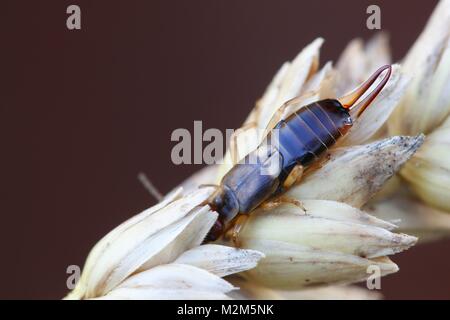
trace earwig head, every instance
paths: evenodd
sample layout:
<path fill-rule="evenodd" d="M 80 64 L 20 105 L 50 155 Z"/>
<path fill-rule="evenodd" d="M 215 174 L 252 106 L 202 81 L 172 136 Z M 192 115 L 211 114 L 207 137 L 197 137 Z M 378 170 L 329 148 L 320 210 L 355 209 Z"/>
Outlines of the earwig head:
<path fill-rule="evenodd" d="M 239 203 L 236 198 L 232 190 L 230 190 L 226 185 L 220 185 L 216 190 L 210 197 L 208 201 L 209 204 L 213 210 L 219 213 L 219 219 L 225 223 L 233 219 L 239 212 Z"/>
<path fill-rule="evenodd" d="M 353 119 L 357 119 L 366 109 L 381 91 L 389 80 L 392 70 L 392 65 L 385 65 L 377 70 L 372 76 L 356 89 L 350 93 L 338 99 L 344 108 L 348 109 L 350 114 Z M 372 86 L 381 74 L 387 70 L 387 71 L 384 77 L 372 91 L 368 93 L 368 91 Z M 367 93 L 367 95 L 360 102 L 356 103 L 360 98 Z"/>
<path fill-rule="evenodd" d="M 224 226 L 220 219 L 217 219 L 213 226 L 210 230 L 205 238 L 205 243 L 215 241 L 224 233 Z"/>

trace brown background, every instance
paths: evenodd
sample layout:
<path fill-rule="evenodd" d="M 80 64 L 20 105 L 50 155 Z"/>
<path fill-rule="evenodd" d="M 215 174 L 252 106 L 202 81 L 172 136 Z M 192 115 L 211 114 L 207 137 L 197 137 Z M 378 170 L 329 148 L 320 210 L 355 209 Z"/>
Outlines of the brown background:
<path fill-rule="evenodd" d="M 124 220 L 155 203 L 136 178 L 142 170 L 164 193 L 201 167 L 192 165 L 176 166 L 170 162 L 170 134 L 176 128 L 193 128 L 193 120 L 204 120 L 204 128 L 233 128 L 240 124 L 281 63 L 294 57 L 299 50 L 319 35 L 326 39 L 321 60 L 336 59 L 348 41 L 357 36 L 368 38 L 374 33 L 365 28 L 366 8 L 373 1 L 220 1 L 216 0 L 168 1 L 2 1 L 0 8 L 0 115 L 1 169 L 0 298 L 60 298 L 66 293 L 66 267 L 71 264 L 82 265 L 89 250 L 104 234 Z M 394 257 L 402 271 L 382 280 L 382 292 L 389 298 L 450 298 L 450 241 L 420 246 Z M 394 58 L 400 59 L 419 34 L 436 1 L 376 1 L 382 7 L 382 29 L 390 32 Z M 82 31 L 66 30 L 66 7 L 74 2 L 82 8 Z"/>

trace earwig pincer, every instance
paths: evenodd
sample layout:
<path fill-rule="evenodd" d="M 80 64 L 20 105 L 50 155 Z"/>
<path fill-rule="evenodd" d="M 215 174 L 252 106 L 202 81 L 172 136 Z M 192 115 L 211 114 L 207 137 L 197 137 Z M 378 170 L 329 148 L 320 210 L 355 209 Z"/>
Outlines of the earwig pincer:
<path fill-rule="evenodd" d="M 390 64 L 380 68 L 367 80 L 356 89 L 348 94 L 338 99 L 325 99 L 304 106 L 283 119 L 277 119 L 276 125 L 269 131 L 261 144 L 252 152 L 232 167 L 222 179 L 220 184 L 208 200 L 208 204 L 219 214 L 218 219 L 208 235 L 206 241 L 213 241 L 222 235 L 228 228 L 231 221 L 239 214 L 243 215 L 248 214 L 270 197 L 278 195 L 299 181 L 305 169 L 315 163 L 325 155 L 327 150 L 348 133 L 354 122 L 362 114 L 381 91 L 389 80 L 392 70 Z M 282 109 L 296 102 L 295 98 L 284 104 Z M 373 89 L 369 91 L 376 81 L 385 72 L 384 76 Z"/>

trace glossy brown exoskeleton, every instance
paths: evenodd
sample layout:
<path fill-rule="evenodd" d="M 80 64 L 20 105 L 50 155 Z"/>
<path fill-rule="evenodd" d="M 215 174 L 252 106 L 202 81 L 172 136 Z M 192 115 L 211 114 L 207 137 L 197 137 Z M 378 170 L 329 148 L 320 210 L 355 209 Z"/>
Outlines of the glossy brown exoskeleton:
<path fill-rule="evenodd" d="M 213 209 L 219 213 L 219 217 L 207 238 L 208 241 L 216 240 L 227 228 L 229 223 L 239 214 L 248 214 L 264 201 L 273 196 L 279 194 L 299 180 L 304 170 L 316 161 L 342 137 L 346 134 L 353 124 L 353 120 L 360 116 L 387 83 L 391 73 L 391 66 L 387 65 L 380 68 L 365 82 L 353 92 L 339 99 L 328 99 L 315 102 L 301 108 L 276 124 L 274 128 L 269 132 L 260 146 L 235 165 L 222 179 L 220 185 L 210 198 L 208 202 Z M 386 74 L 376 87 L 360 101 L 356 103 L 369 89 L 385 70 Z M 289 106 L 289 101 L 284 106 Z"/>

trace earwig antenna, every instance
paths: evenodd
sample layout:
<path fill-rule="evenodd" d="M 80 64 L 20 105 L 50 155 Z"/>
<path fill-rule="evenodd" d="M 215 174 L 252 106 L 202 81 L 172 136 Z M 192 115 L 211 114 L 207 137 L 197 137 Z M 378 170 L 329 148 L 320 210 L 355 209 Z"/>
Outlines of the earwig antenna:
<path fill-rule="evenodd" d="M 392 65 L 385 65 L 377 70 L 374 74 L 359 87 L 350 93 L 338 99 L 345 109 L 349 109 L 352 117 L 359 117 L 381 91 L 389 80 L 392 70 Z M 378 78 L 385 70 L 387 70 L 386 74 L 379 84 L 375 87 L 373 91 L 366 96 L 363 100 L 356 104 L 355 104 L 369 89 L 375 82 Z"/>

